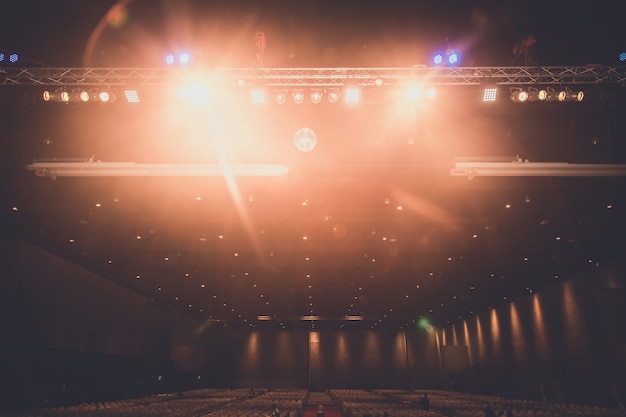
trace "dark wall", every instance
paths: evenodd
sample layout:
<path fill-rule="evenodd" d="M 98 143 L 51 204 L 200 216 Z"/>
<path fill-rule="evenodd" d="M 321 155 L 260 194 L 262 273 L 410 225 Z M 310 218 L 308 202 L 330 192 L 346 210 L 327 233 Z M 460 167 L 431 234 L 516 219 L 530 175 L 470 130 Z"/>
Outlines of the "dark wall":
<path fill-rule="evenodd" d="M 623 276 L 618 267 L 597 270 L 543 290 L 450 326 L 442 331 L 443 345 L 467 347 L 470 369 L 456 375 L 469 391 L 500 395 L 588 404 L 618 405 L 611 392 L 611 384 L 619 383 L 624 386 L 624 364 L 626 317 L 624 310 L 626 295 L 622 284 Z"/>

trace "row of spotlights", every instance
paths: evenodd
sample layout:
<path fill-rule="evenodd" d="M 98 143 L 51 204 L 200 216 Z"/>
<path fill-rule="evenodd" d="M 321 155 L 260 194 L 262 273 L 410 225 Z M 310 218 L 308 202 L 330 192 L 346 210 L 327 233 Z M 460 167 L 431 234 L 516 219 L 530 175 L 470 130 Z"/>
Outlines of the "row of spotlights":
<path fill-rule="evenodd" d="M 357 88 L 347 88 L 343 91 L 337 88 L 321 89 L 315 88 L 308 91 L 309 100 L 314 104 L 320 104 L 323 100 L 325 95 L 329 103 L 334 104 L 339 102 L 343 96 L 346 103 L 357 103 L 360 99 L 360 90 Z M 278 89 L 273 92 L 273 99 L 278 104 L 285 104 L 290 96 L 294 104 L 303 104 L 307 97 L 307 92 L 303 89 L 294 89 L 290 92 L 286 89 Z M 252 90 L 252 99 L 254 103 L 262 103 L 261 96 L 263 90 Z"/>
<path fill-rule="evenodd" d="M 544 89 L 528 88 L 529 89 L 521 88 L 512 88 L 510 98 L 515 102 L 540 101 L 557 101 L 561 102 L 568 101 L 575 101 L 579 102 L 584 100 L 584 93 L 582 90 L 578 91 L 573 91 L 570 89 L 555 90 L 551 88 Z"/>
<path fill-rule="evenodd" d="M 53 91 L 47 90 L 43 92 L 42 99 L 46 102 L 58 102 L 62 103 L 79 102 L 85 103 L 90 102 L 99 102 L 106 103 L 116 101 L 117 95 L 115 91 L 108 89 L 91 89 L 87 90 L 85 89 L 77 88 L 69 91 L 65 89 L 57 89 Z M 124 90 L 124 95 L 127 102 L 132 103 L 139 102 L 139 96 L 136 90 Z"/>

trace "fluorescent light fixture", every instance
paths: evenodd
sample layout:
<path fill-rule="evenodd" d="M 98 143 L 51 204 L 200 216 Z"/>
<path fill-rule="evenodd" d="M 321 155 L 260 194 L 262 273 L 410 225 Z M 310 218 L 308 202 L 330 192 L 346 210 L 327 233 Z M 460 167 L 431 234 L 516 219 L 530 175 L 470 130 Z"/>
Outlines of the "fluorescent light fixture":
<path fill-rule="evenodd" d="M 131 162 L 45 162 L 35 162 L 26 166 L 27 170 L 34 171 L 36 176 L 54 177 L 212 177 L 223 176 L 272 177 L 286 175 L 290 169 L 285 165 L 275 164 L 139 164 Z"/>

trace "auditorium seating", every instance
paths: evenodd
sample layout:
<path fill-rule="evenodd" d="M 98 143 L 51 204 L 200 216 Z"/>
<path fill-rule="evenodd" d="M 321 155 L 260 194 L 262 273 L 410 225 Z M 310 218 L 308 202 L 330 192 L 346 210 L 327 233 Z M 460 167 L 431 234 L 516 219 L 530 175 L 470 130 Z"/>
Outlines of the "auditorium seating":
<path fill-rule="evenodd" d="M 411 390 L 389 389 L 370 390 L 352 389 L 330 389 L 328 393 L 344 417 L 383 417 L 386 412 L 389 417 L 485 417 L 485 407 L 490 406 L 499 417 L 509 411 L 513 417 L 626 417 L 626 410 L 506 398 L 438 390 Z M 280 389 L 274 390 L 242 388 L 238 389 L 205 389 L 115 401 L 93 402 L 64 407 L 50 407 L 9 414 L 0 414 L 3 417 L 199 417 L 265 417 L 270 415 L 272 405 L 276 405 L 282 415 L 301 416 L 309 394 L 306 389 Z M 426 393 L 430 399 L 431 410 L 419 409 L 419 399 Z"/>

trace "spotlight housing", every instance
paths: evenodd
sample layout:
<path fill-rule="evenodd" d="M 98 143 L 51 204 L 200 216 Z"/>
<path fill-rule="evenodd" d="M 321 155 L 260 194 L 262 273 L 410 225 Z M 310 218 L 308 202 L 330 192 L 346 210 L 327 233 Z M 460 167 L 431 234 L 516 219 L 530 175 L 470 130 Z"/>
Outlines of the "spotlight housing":
<path fill-rule="evenodd" d="M 328 97 L 328 101 L 332 104 L 338 103 L 341 97 L 341 93 L 339 89 L 335 88 L 330 88 L 327 93 Z"/>
<path fill-rule="evenodd" d="M 310 93 L 310 98 L 313 104 L 319 104 L 322 100 L 323 94 L 321 89 L 312 89 Z"/>
<path fill-rule="evenodd" d="M 528 101 L 529 97 L 529 92 L 521 88 L 514 88 L 512 89 L 511 90 L 511 100 L 515 102 L 524 102 Z"/>
<path fill-rule="evenodd" d="M 304 91 L 300 89 L 295 89 L 297 90 L 293 90 L 292 94 L 292 98 L 295 104 L 301 104 L 304 102 L 305 96 Z"/>
<path fill-rule="evenodd" d="M 281 105 L 285 103 L 287 99 L 287 90 L 283 89 L 279 89 L 274 91 L 273 96 L 274 101 L 278 104 Z"/>

